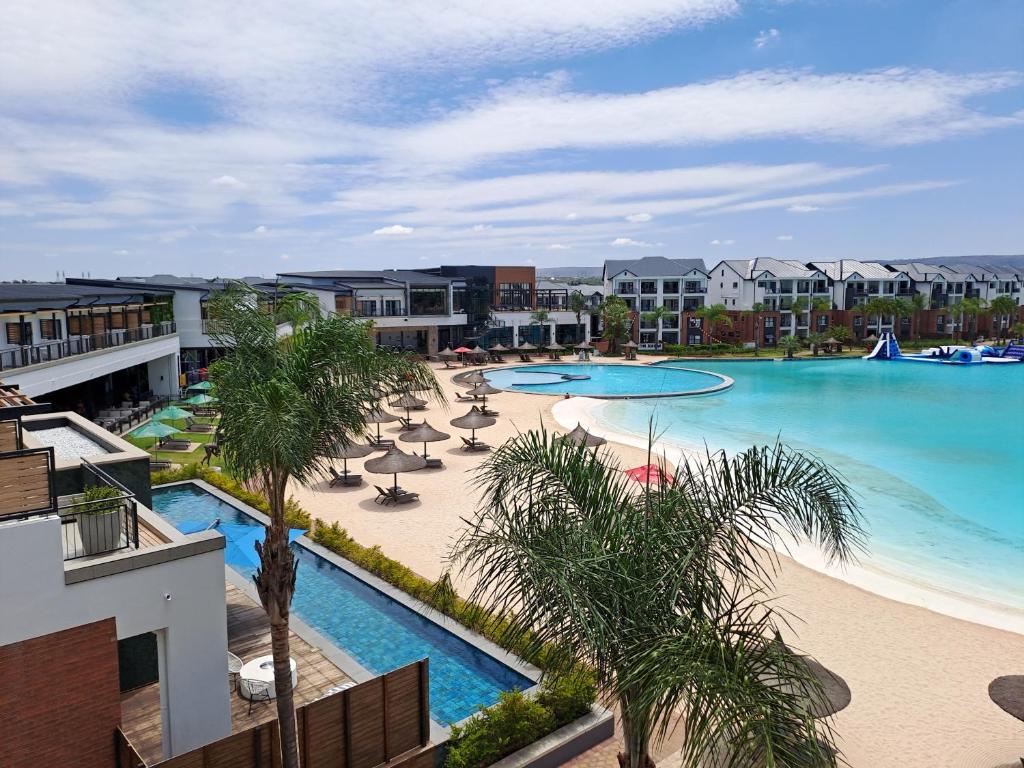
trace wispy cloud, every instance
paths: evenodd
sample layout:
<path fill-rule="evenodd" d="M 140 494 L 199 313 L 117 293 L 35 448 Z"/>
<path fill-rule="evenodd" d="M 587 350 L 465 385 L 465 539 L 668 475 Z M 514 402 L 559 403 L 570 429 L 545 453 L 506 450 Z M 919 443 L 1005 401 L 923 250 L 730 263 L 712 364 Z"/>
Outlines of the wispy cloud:
<path fill-rule="evenodd" d="M 755 48 L 761 49 L 773 41 L 777 41 L 780 36 L 779 30 L 775 28 L 768 28 L 770 29 L 760 31 L 754 41 Z"/>
<path fill-rule="evenodd" d="M 722 240 L 718 239 L 713 239 L 715 240 L 710 241 L 710 245 L 715 246 L 730 246 L 736 243 L 734 239 L 726 239 Z"/>
<path fill-rule="evenodd" d="M 651 221 L 653 217 L 651 214 L 647 213 L 628 214 L 625 218 L 628 222 L 635 223 L 645 223 Z"/>
<path fill-rule="evenodd" d="M 790 241 L 794 240 L 794 236 L 789 234 L 784 234 L 776 236 L 776 240 L 781 241 Z"/>
<path fill-rule="evenodd" d="M 617 248 L 626 247 L 648 248 L 653 246 L 656 244 L 625 237 L 618 237 L 611 241 L 610 245 Z"/>
<path fill-rule="evenodd" d="M 384 236 L 395 236 L 408 235 L 414 233 L 414 228 L 398 224 L 378 228 L 372 232 L 373 235 Z"/>

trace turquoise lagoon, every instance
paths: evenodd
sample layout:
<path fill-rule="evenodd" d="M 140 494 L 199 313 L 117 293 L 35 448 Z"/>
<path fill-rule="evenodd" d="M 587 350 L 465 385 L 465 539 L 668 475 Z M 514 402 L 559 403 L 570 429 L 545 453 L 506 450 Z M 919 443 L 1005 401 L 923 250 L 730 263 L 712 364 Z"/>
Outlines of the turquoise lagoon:
<path fill-rule="evenodd" d="M 644 438 L 651 418 L 665 441 L 687 447 L 703 445 L 732 452 L 779 439 L 792 446 L 812 452 L 841 471 L 858 494 L 870 533 L 869 550 L 861 561 L 884 573 L 974 601 L 981 600 L 1018 610 L 1024 609 L 1024 365 L 952 366 L 848 359 L 798 362 L 667 362 L 654 367 L 695 367 L 732 377 L 733 388 L 710 396 L 637 400 L 610 400 L 600 406 L 596 417 L 610 428 Z"/>

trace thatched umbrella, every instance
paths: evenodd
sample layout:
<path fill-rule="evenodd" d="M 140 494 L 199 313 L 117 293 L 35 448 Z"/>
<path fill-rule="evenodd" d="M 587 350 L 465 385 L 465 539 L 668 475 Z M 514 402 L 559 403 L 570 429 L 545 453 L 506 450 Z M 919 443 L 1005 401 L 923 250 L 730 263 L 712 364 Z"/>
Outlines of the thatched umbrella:
<path fill-rule="evenodd" d="M 560 344 L 556 341 L 553 341 L 552 343 L 545 345 L 545 349 L 550 352 L 550 356 L 552 360 L 557 359 L 558 353 L 567 349 L 566 347 Z"/>
<path fill-rule="evenodd" d="M 346 445 L 336 444 L 330 455 L 334 458 L 341 458 L 343 461 L 343 475 L 347 478 L 349 473 L 347 466 L 347 460 L 362 458 L 373 453 L 375 449 L 366 443 L 350 442 Z"/>
<path fill-rule="evenodd" d="M 467 394 L 477 397 L 482 397 L 482 410 L 487 411 L 487 395 L 492 395 L 501 393 L 503 390 L 492 387 L 486 380 L 467 391 Z"/>
<path fill-rule="evenodd" d="M 539 348 L 537 346 L 529 342 L 525 342 L 516 346 L 515 349 L 518 351 L 528 352 L 531 351 L 535 351 Z"/>
<path fill-rule="evenodd" d="M 396 447 L 391 447 L 386 453 L 379 457 L 366 461 L 364 466 L 367 471 L 378 474 L 393 474 L 393 491 L 397 492 L 399 488 L 397 481 L 397 474 L 401 472 L 407 472 L 419 470 L 426 466 L 426 460 L 418 455 L 405 453 Z"/>
<path fill-rule="evenodd" d="M 579 444 L 589 448 L 595 448 L 605 444 L 607 440 L 589 432 L 578 423 L 577 427 L 570 432 L 561 437 L 562 440 Z"/>
<path fill-rule="evenodd" d="M 471 354 L 475 356 L 486 356 L 488 351 L 484 349 L 477 344 L 471 351 Z"/>
<path fill-rule="evenodd" d="M 380 428 L 381 423 L 391 423 L 399 420 L 400 417 L 378 408 L 368 413 L 365 418 L 365 424 L 377 424 L 377 437 L 378 443 L 381 439 Z"/>
<path fill-rule="evenodd" d="M 424 446 L 423 458 L 427 460 L 428 456 L 426 443 L 431 442 L 436 442 L 446 440 L 450 438 L 449 434 L 438 431 L 424 421 L 414 429 L 401 435 L 399 439 L 404 442 L 410 442 L 415 443 L 422 442 Z"/>
<path fill-rule="evenodd" d="M 471 430 L 471 441 L 476 443 L 475 433 L 476 429 L 480 429 L 494 425 L 497 420 L 493 417 L 486 416 L 474 405 L 466 415 L 450 420 L 450 424 L 458 428 Z"/>
<path fill-rule="evenodd" d="M 1024 675 L 1012 675 L 995 678 L 988 686 L 988 692 L 991 699 L 995 704 L 1012 716 L 1024 722 Z"/>
<path fill-rule="evenodd" d="M 438 353 L 438 357 L 442 359 L 455 359 L 459 356 L 448 346 L 443 350 Z"/>
<path fill-rule="evenodd" d="M 589 342 L 585 341 L 578 344 L 574 345 L 574 349 L 578 351 L 578 352 L 582 352 L 585 360 L 589 360 L 589 354 L 594 348 Z"/>
<path fill-rule="evenodd" d="M 490 347 L 489 351 L 493 353 L 504 353 L 510 350 L 499 342 Z"/>
<path fill-rule="evenodd" d="M 459 383 L 466 385 L 466 384 L 475 386 L 479 384 L 488 383 L 489 381 L 481 372 L 475 371 L 461 379 Z"/>
<path fill-rule="evenodd" d="M 627 357 L 631 359 L 635 359 L 635 351 L 639 345 L 631 339 L 623 344 L 623 349 L 627 350 Z"/>
<path fill-rule="evenodd" d="M 808 711 L 814 718 L 823 718 L 832 716 L 847 707 L 853 698 L 848 684 L 839 676 L 811 657 L 799 654 L 791 650 L 780 637 L 776 636 L 775 643 L 786 653 L 790 654 L 796 662 L 804 665 L 807 674 L 817 682 L 821 692 L 800 691 L 803 695 L 808 696 Z"/>
<path fill-rule="evenodd" d="M 421 408 L 427 404 L 427 401 L 414 397 L 408 393 L 404 393 L 395 400 L 389 403 L 391 407 L 401 408 L 405 409 L 407 422 L 411 418 L 410 411 L 413 408 Z"/>

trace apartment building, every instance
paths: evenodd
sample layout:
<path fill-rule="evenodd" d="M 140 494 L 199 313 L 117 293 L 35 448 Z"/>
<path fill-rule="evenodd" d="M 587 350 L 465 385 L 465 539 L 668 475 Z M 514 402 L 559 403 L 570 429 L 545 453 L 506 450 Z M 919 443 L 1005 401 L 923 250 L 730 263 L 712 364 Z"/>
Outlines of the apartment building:
<path fill-rule="evenodd" d="M 709 274 L 701 259 L 674 259 L 663 257 L 645 257 L 637 260 L 607 260 L 604 264 L 602 276 L 606 295 L 615 295 L 624 300 L 634 314 L 637 328 L 634 335 L 641 349 L 658 349 L 664 344 L 680 344 L 681 323 L 680 313 L 691 312 L 704 305 L 709 292 Z M 658 319 L 653 319 L 648 314 L 663 306 L 669 313 Z"/>
<path fill-rule="evenodd" d="M 229 690 L 225 673 L 227 639 L 222 536 L 212 531 L 185 536 L 163 522 L 149 507 L 148 455 L 73 413 L 45 413 L 9 419 L 0 407 L 0 556 L 0 724 L 3 765 L 115 766 L 115 731 L 121 724 L 122 696 L 139 682 L 158 683 L 162 753 L 167 758 L 231 734 Z M 104 485 L 113 490 L 101 507 L 81 499 L 84 488 Z M 75 435 L 76 450 L 70 449 L 61 436 Z M 96 447 L 81 458 L 83 442 Z"/>
<path fill-rule="evenodd" d="M 107 404 L 140 397 L 146 393 L 165 395 L 177 391 L 180 347 L 169 292 L 149 287 L 125 286 L 107 287 L 54 283 L 0 283 L 0 320 L 3 324 L 3 334 L 0 338 L 0 377 L 29 397 L 43 396 L 56 407 L 90 414 Z"/>

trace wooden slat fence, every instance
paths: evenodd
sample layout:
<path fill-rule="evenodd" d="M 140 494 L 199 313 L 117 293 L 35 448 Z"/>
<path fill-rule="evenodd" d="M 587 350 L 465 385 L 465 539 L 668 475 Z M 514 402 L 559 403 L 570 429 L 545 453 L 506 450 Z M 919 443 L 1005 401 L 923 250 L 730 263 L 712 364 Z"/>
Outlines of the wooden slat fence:
<path fill-rule="evenodd" d="M 19 450 L 21 448 L 20 429 L 20 425 L 17 419 L 0 421 L 0 453 Z"/>
<path fill-rule="evenodd" d="M 53 448 L 41 448 L 16 451 L 0 455 L 0 517 L 25 515 L 55 510 L 56 503 L 51 474 L 54 464 Z"/>
<path fill-rule="evenodd" d="M 435 749 L 425 750 L 429 742 L 428 660 L 424 659 L 308 704 L 296 710 L 301 762 L 303 768 L 373 768 L 384 763 L 405 768 L 434 768 Z M 279 727 L 274 720 L 156 764 L 151 768 L 280 768 Z M 115 768 L 130 768 L 124 762 Z"/>

